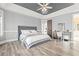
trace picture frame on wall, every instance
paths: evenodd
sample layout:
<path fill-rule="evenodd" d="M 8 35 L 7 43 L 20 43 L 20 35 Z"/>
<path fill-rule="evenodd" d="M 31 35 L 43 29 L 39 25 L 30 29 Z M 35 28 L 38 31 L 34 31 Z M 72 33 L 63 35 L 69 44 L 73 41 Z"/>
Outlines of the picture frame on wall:
<path fill-rule="evenodd" d="M 65 29 L 65 24 L 63 23 L 58 23 L 58 31 L 64 31 Z"/>

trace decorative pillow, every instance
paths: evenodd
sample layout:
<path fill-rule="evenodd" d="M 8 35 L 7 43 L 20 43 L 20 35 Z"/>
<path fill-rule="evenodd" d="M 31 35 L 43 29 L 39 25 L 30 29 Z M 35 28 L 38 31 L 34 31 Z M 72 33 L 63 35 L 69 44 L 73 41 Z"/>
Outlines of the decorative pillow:
<path fill-rule="evenodd" d="M 21 30 L 21 34 L 29 34 L 31 32 L 28 30 Z"/>
<path fill-rule="evenodd" d="M 31 33 L 35 34 L 39 33 L 35 30 L 31 30 L 30 29 Z"/>

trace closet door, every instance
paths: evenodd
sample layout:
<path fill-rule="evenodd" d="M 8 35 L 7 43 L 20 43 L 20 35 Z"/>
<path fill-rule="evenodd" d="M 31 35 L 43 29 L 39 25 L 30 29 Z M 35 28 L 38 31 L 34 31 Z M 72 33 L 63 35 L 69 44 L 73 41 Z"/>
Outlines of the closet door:
<path fill-rule="evenodd" d="M 52 37 L 52 20 L 48 20 L 47 23 L 47 32 L 50 37 Z"/>

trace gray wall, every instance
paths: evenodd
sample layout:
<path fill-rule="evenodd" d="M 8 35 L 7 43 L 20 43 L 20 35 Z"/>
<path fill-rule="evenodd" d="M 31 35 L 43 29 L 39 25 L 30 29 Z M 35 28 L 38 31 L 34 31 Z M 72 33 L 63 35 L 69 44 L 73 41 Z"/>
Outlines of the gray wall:
<path fill-rule="evenodd" d="M 72 30 L 72 14 L 66 14 L 58 16 L 52 18 L 52 28 L 53 32 L 54 30 L 58 30 L 58 23 L 65 23 L 65 30 Z"/>
<path fill-rule="evenodd" d="M 18 25 L 19 25 L 23 26 L 21 25 L 28 26 L 37 26 L 37 29 L 40 30 L 41 30 L 41 20 L 39 19 L 28 16 L 19 14 L 14 12 L 8 11 L 3 12 L 5 13 L 4 16 L 5 20 L 4 18 L 5 24 L 4 22 L 5 26 L 5 39 L 9 39 L 7 40 L 12 39 L 17 39 L 18 35 L 17 31 L 18 29 Z"/>

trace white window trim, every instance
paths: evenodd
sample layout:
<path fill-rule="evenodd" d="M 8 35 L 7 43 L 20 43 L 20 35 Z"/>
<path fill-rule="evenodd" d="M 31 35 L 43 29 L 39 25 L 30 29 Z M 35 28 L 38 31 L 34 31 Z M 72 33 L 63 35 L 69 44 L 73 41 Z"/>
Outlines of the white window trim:
<path fill-rule="evenodd" d="M 1 22 L 0 26 L 1 26 L 0 30 L 1 30 L 0 36 L 3 36 L 3 25 L 4 27 L 3 22 L 3 10 L 0 9 L 1 14 L 1 18 L 0 22 Z"/>

